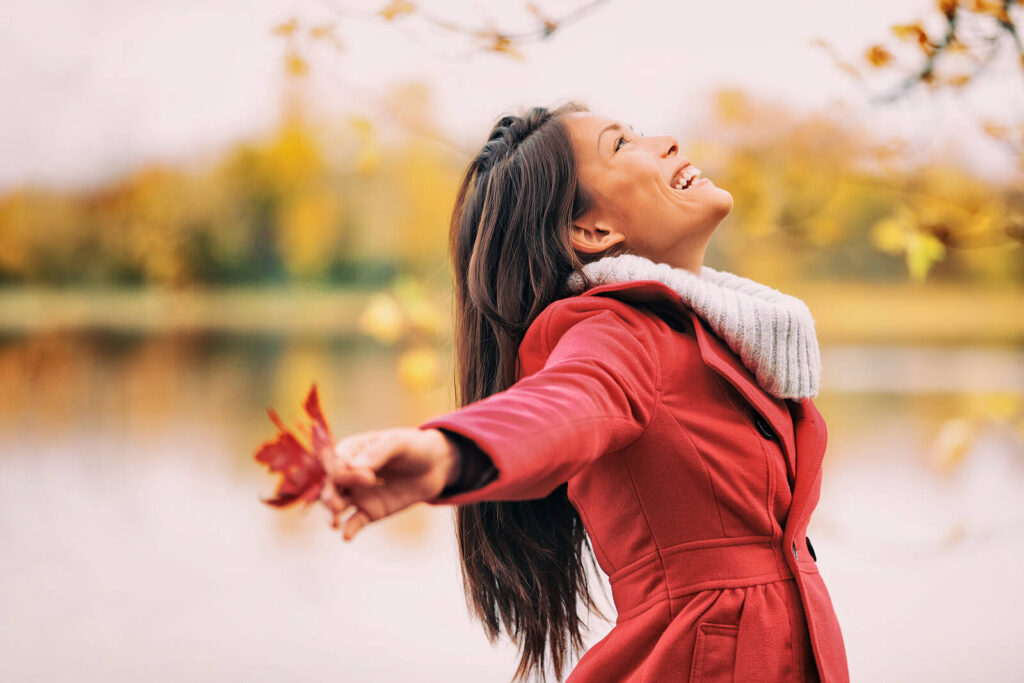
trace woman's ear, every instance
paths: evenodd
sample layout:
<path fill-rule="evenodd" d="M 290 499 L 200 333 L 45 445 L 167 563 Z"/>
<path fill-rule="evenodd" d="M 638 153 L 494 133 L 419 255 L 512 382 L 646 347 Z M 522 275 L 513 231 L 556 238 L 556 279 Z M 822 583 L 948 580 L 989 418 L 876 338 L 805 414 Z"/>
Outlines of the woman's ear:
<path fill-rule="evenodd" d="M 587 220 L 582 218 L 574 221 L 571 230 L 571 244 L 577 251 L 589 254 L 603 252 L 615 245 L 624 242 L 625 235 L 606 222 L 593 220 Z"/>

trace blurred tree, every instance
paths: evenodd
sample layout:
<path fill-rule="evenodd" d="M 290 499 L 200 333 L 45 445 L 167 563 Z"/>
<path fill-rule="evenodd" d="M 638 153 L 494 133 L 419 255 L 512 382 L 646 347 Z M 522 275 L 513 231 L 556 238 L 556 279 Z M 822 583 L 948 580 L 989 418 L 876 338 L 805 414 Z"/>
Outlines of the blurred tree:
<path fill-rule="evenodd" d="M 1003 282 L 1024 280 L 1024 260 L 1009 227 L 1024 225 L 1024 213 L 1016 208 L 1021 194 L 1010 186 L 998 186 L 972 177 L 961 168 L 933 161 L 916 166 L 893 162 L 900 150 L 857 127 L 842 111 L 802 114 L 726 87 L 713 93 L 712 117 L 687 150 L 691 159 L 701 159 L 702 170 L 734 196 L 734 208 L 711 244 L 711 254 L 721 265 L 773 282 L 803 278 L 892 279 L 907 271 L 918 282 L 931 272 L 948 280 Z"/>
<path fill-rule="evenodd" d="M 327 4 L 332 12 L 344 18 L 401 24 L 417 21 L 425 28 L 441 32 L 446 38 L 455 37 L 468 40 L 470 48 L 459 54 L 451 55 L 451 59 L 460 59 L 482 50 L 501 54 L 518 59 L 525 58 L 518 47 L 531 42 L 546 40 L 560 29 L 580 19 L 609 0 L 591 0 L 557 18 L 542 9 L 535 2 L 525 2 L 523 6 L 533 27 L 525 30 L 511 31 L 497 27 L 491 19 L 479 27 L 439 16 L 425 9 L 422 4 L 404 0 L 390 0 L 378 10 L 370 11 L 348 7 L 336 2 Z M 339 53 L 344 51 L 343 43 L 336 34 L 336 25 L 332 22 L 303 27 L 295 16 L 273 27 L 274 33 L 285 40 L 286 50 L 284 57 L 286 69 L 296 75 L 304 75 L 308 69 L 308 54 L 319 45 L 326 44 Z"/>
<path fill-rule="evenodd" d="M 1024 44 L 1019 31 L 1024 14 L 1018 0 L 935 0 L 936 17 L 891 26 L 896 45 L 872 44 L 864 50 L 861 66 L 841 59 L 824 38 L 813 42 L 830 52 L 838 67 L 863 84 L 871 74 L 900 73 L 898 85 L 870 99 L 876 103 L 888 103 L 904 97 L 915 88 L 926 87 L 931 93 L 941 89 L 964 89 L 982 76 L 998 77 L 1010 87 L 1024 85 Z M 908 200 L 876 225 L 874 244 L 886 252 L 903 254 L 912 279 L 923 280 L 932 268 L 958 251 L 980 247 L 1024 243 L 1024 194 L 1019 187 L 1024 175 L 1024 112 L 1016 112 L 1017 121 L 998 122 L 987 118 L 977 123 L 988 136 L 999 141 L 1014 158 L 1021 174 L 1015 190 L 1009 189 L 998 199 L 985 199 L 964 190 L 964 181 L 976 188 L 977 183 L 951 171 L 935 169 L 930 184 L 932 191 L 907 184 Z M 1001 74 L 991 68 L 998 63 L 997 57 L 1008 52 L 1007 68 Z M 965 262 L 979 263 L 979 251 L 962 257 Z M 999 269 L 999 258 L 993 258 L 994 267 Z M 1014 253 L 1020 258 L 1019 245 Z"/>

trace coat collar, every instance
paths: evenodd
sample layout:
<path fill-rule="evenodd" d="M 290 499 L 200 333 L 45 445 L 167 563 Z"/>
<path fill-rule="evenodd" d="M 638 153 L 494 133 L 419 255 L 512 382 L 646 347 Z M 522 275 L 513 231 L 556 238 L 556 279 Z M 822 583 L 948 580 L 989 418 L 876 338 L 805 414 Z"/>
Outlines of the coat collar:
<path fill-rule="evenodd" d="M 776 434 L 785 436 L 781 440 L 790 474 L 794 479 L 793 506 L 787 526 L 799 525 L 803 510 L 797 506 L 798 500 L 803 505 L 810 494 L 821 467 L 826 441 L 825 426 L 820 414 L 810 399 L 776 399 L 765 392 L 757 383 L 753 375 L 716 335 L 707 328 L 705 323 L 683 300 L 679 294 L 662 282 L 655 280 L 632 280 L 602 284 L 581 292 L 579 296 L 610 296 L 627 302 L 643 304 L 664 319 L 677 321 L 681 315 L 693 325 L 703 361 L 732 384 L 756 411 L 772 425 Z"/>

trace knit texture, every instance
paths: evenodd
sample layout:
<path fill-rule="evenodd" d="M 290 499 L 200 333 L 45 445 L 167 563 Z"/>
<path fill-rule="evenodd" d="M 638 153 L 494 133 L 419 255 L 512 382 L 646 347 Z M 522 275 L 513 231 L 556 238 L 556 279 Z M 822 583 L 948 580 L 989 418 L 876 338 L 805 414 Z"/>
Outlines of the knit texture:
<path fill-rule="evenodd" d="M 603 258 L 585 265 L 583 269 L 595 284 L 642 280 L 655 280 L 663 283 L 678 293 L 684 302 L 692 308 L 737 355 L 767 393 L 780 398 L 814 397 L 818 394 L 821 370 L 820 353 L 812 314 L 803 301 L 757 282 L 731 273 L 702 266 L 700 276 L 685 269 L 632 254 L 621 254 Z M 573 293 L 582 293 L 584 286 L 583 278 L 575 271 L 568 277 L 567 286 Z"/>

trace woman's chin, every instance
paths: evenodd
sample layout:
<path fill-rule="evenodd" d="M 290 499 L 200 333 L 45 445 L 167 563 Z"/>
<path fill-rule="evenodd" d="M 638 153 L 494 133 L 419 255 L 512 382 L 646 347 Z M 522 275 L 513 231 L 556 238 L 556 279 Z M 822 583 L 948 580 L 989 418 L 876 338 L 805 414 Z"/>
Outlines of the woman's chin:
<path fill-rule="evenodd" d="M 714 204 L 720 210 L 722 217 L 723 217 L 729 213 L 733 207 L 734 200 L 731 194 L 726 190 L 715 186 L 713 193 L 715 197 Z"/>

